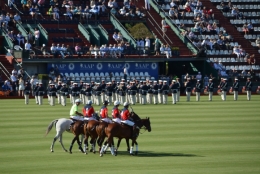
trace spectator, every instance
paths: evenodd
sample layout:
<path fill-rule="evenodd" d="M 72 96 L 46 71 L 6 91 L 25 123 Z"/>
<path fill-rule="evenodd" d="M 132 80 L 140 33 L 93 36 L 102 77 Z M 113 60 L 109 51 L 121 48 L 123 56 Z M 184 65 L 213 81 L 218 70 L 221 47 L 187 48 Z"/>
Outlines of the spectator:
<path fill-rule="evenodd" d="M 73 54 L 73 52 L 70 46 L 68 44 L 66 48 L 67 50 L 67 54 L 68 56 L 72 56 Z"/>
<path fill-rule="evenodd" d="M 21 18 L 18 12 L 17 11 L 15 15 L 14 16 L 14 20 L 13 18 L 14 23 L 21 22 Z"/>
<path fill-rule="evenodd" d="M 257 37 L 256 41 L 255 42 L 256 46 L 260 49 L 260 37 Z"/>
<path fill-rule="evenodd" d="M 11 73 L 15 75 L 17 75 L 17 73 L 18 73 L 16 69 L 14 68 Z"/>
<path fill-rule="evenodd" d="M 59 10 L 58 6 L 55 6 L 53 9 L 53 19 L 55 20 L 59 20 Z"/>
<path fill-rule="evenodd" d="M 86 19 L 91 18 L 92 14 L 90 11 L 90 10 L 89 6 L 85 6 L 87 7 L 83 10 L 83 18 L 85 16 Z"/>
<path fill-rule="evenodd" d="M 16 83 L 18 79 L 17 80 L 17 76 L 13 73 L 10 77 L 12 83 Z"/>
<path fill-rule="evenodd" d="M 200 72 L 198 72 L 197 76 L 196 74 L 196 79 L 201 81 L 202 80 L 202 76 Z"/>
<path fill-rule="evenodd" d="M 19 80 L 18 94 L 18 96 L 23 96 L 24 95 L 23 90 L 24 92 L 25 85 L 24 81 L 21 77 Z"/>
<path fill-rule="evenodd" d="M 34 43 L 36 44 L 37 47 L 39 44 L 39 42 L 40 32 L 38 28 L 35 28 L 34 33 L 34 41 L 35 39 Z"/>
<path fill-rule="evenodd" d="M 45 58 L 46 56 L 47 55 L 49 59 L 50 55 L 50 53 L 48 52 L 45 44 L 43 44 L 41 48 L 42 53 L 44 56 Z"/>
<path fill-rule="evenodd" d="M 52 45 L 50 49 L 52 54 L 55 55 L 56 55 L 56 51 L 57 49 L 54 43 L 52 43 Z"/>
<path fill-rule="evenodd" d="M 119 15 L 118 14 L 117 10 L 113 7 L 110 11 L 112 15 L 113 14 L 115 16 Z"/>
<path fill-rule="evenodd" d="M 69 7 L 66 8 L 66 13 L 63 15 L 68 16 L 72 21 L 73 17 Z M 83 16 L 84 18 L 84 15 Z"/>
<path fill-rule="evenodd" d="M 254 28 L 251 22 L 249 22 L 247 26 L 248 29 L 250 34 L 253 34 L 254 32 Z"/>
<path fill-rule="evenodd" d="M 166 53 L 166 58 L 168 59 L 172 57 L 172 52 L 170 46 L 169 47 L 168 43 L 164 49 L 165 55 Z"/>
<path fill-rule="evenodd" d="M 250 56 L 249 57 L 247 60 L 249 65 L 254 65 L 256 61 L 255 58 L 255 54 L 253 54 Z"/>
<path fill-rule="evenodd" d="M 163 16 L 161 23 L 162 27 L 163 37 L 164 39 L 165 34 L 167 31 L 167 24 L 164 17 Z"/>
<path fill-rule="evenodd" d="M 140 18 L 142 18 L 146 15 L 140 11 L 139 8 L 136 8 L 136 16 Z"/>
<path fill-rule="evenodd" d="M 158 36 L 155 36 L 155 40 L 153 44 L 154 44 L 154 46 L 155 56 L 159 56 L 160 52 L 159 53 L 160 45 L 159 41 L 157 37 Z"/>
<path fill-rule="evenodd" d="M 124 5 L 119 11 L 119 14 L 122 16 L 126 16 L 126 10 Z"/>
<path fill-rule="evenodd" d="M 25 50 L 29 51 L 30 49 L 31 51 L 31 45 L 28 40 L 27 40 L 25 44 Z"/>
<path fill-rule="evenodd" d="M 20 45 L 21 41 L 24 45 L 24 37 L 20 31 L 17 35 L 18 44 Z"/>
<path fill-rule="evenodd" d="M 75 51 L 78 56 L 80 57 L 82 54 L 81 48 L 78 42 L 75 47 Z"/>
<path fill-rule="evenodd" d="M 249 32 L 248 28 L 248 24 L 246 22 L 243 26 L 243 31 L 246 36 Z"/>

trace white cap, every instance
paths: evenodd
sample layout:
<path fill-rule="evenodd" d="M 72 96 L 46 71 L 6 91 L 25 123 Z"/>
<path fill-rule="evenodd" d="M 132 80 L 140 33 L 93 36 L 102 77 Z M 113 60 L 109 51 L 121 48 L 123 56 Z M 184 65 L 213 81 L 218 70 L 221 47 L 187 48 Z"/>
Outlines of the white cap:
<path fill-rule="evenodd" d="M 87 103 L 87 104 L 91 105 L 92 104 L 92 100 L 88 100 Z"/>
<path fill-rule="evenodd" d="M 67 84 L 63 83 L 62 86 L 65 86 Z"/>
<path fill-rule="evenodd" d="M 45 44 L 41 45 L 44 46 L 45 46 Z"/>
<path fill-rule="evenodd" d="M 162 80 L 159 80 L 159 82 L 162 82 Z"/>
<path fill-rule="evenodd" d="M 76 99 L 75 102 L 76 103 L 80 103 L 82 101 L 80 99 Z"/>
<path fill-rule="evenodd" d="M 176 82 L 176 80 L 172 80 L 172 82 Z"/>
<path fill-rule="evenodd" d="M 115 101 L 114 103 L 115 107 L 116 105 L 120 105 L 120 101 Z"/>
<path fill-rule="evenodd" d="M 128 106 L 130 104 L 128 102 L 124 102 L 123 106 Z"/>
<path fill-rule="evenodd" d="M 165 83 L 167 83 L 167 81 L 162 81 Z"/>
<path fill-rule="evenodd" d="M 39 84 L 44 84 L 41 82 L 39 82 Z"/>
<path fill-rule="evenodd" d="M 157 81 L 154 81 L 154 83 L 157 83 Z"/>
<path fill-rule="evenodd" d="M 212 81 L 212 79 L 209 79 L 209 81 Z"/>
<path fill-rule="evenodd" d="M 73 83 L 73 85 L 77 85 L 77 83 Z"/>
<path fill-rule="evenodd" d="M 236 77 L 235 80 L 238 80 Z"/>
<path fill-rule="evenodd" d="M 39 82 L 36 82 L 36 84 L 39 84 Z"/>
<path fill-rule="evenodd" d="M 197 80 L 198 83 L 200 80 Z"/>

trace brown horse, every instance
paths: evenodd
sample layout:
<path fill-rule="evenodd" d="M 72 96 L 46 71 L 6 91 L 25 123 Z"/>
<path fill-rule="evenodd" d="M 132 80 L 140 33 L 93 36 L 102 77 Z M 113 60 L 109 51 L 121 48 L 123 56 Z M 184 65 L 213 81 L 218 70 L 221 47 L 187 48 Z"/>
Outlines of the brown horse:
<path fill-rule="evenodd" d="M 77 141 L 77 142 L 79 146 L 79 149 L 83 154 L 84 152 L 81 145 L 79 138 L 80 135 L 84 134 L 84 125 L 85 125 L 84 121 L 76 120 L 75 121 L 75 122 L 72 126 L 71 124 L 70 130 L 74 135 L 74 137 L 71 143 L 69 150 L 70 153 L 72 153 L 72 150 L 74 142 Z"/>
<path fill-rule="evenodd" d="M 109 146 L 111 150 L 111 154 L 113 155 L 117 155 L 116 154 L 114 151 L 114 147 L 112 146 L 113 140 L 114 136 L 115 137 L 119 138 L 118 149 L 121 139 L 125 138 L 127 142 L 130 138 L 132 141 L 132 145 L 130 151 L 130 155 L 133 155 L 133 148 L 135 143 L 136 145 L 136 150 L 135 154 L 137 155 L 138 151 L 138 144 L 136 141 L 136 140 L 138 136 L 133 136 L 133 134 L 132 127 L 130 127 L 126 125 L 122 124 L 124 125 L 113 123 L 115 124 L 109 124 L 105 129 L 106 136 L 108 137 L 107 140 L 102 148 L 100 152 L 100 156 L 103 156 L 103 154 Z M 135 121 L 135 125 L 142 129 L 143 125 L 148 131 L 149 133 L 151 130 L 150 120 L 149 117 L 144 119 L 139 119 Z M 138 132 L 135 133 L 139 133 L 139 130 Z M 135 115 L 137 116 L 136 113 Z"/>
<path fill-rule="evenodd" d="M 85 124 L 84 127 L 84 136 L 85 134 L 84 143 L 84 150 L 87 155 L 88 143 L 88 138 L 91 137 L 91 139 L 90 143 L 92 147 L 91 146 L 90 152 L 91 150 L 94 154 L 96 152 L 95 147 L 96 141 L 98 137 L 98 135 L 96 131 L 96 127 L 100 124 L 100 122 L 96 120 L 92 120 L 88 121 L 88 124 Z"/>

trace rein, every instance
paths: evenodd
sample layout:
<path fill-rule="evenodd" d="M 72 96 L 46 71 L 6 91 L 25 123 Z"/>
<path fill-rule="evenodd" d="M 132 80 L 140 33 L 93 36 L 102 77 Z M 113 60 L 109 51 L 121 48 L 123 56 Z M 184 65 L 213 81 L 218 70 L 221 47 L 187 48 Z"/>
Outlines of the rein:
<path fill-rule="evenodd" d="M 142 133 L 146 132 L 147 129 L 142 127 L 141 129 L 140 127 L 140 130 L 143 129 L 145 130 L 143 132 L 139 131 L 140 134 L 144 134 Z"/>

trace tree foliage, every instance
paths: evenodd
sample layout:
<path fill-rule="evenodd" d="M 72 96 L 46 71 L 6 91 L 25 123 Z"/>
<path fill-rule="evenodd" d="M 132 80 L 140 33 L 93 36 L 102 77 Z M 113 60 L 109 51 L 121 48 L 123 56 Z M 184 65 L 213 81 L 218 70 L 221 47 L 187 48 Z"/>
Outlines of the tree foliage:
<path fill-rule="evenodd" d="M 153 35 L 149 30 L 143 23 L 139 23 L 133 24 L 126 23 L 125 26 L 129 32 L 130 32 L 133 37 L 137 39 L 142 38 L 149 37 L 150 39 L 155 37 Z"/>

